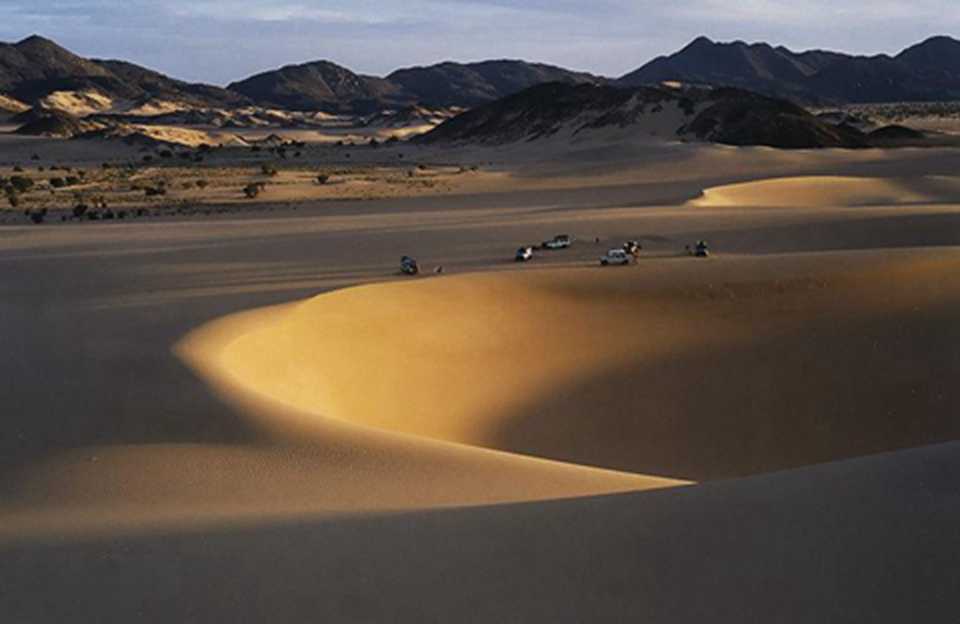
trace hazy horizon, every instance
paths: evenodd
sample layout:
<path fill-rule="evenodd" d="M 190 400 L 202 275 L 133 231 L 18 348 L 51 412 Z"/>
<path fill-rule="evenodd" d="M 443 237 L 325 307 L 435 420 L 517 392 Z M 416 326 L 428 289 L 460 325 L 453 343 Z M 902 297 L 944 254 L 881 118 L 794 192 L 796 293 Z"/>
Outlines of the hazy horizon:
<path fill-rule="evenodd" d="M 54 40 L 83 57 L 124 59 L 182 79 L 222 85 L 278 66 L 327 59 L 364 74 L 385 75 L 396 68 L 447 61 L 472 61 L 496 58 L 516 58 L 617 77 L 660 55 L 676 51 L 701 34 L 717 41 L 763 41 L 797 50 L 828 49 L 857 54 L 894 54 L 933 35 L 956 33 L 960 20 L 945 0 L 920 0 L 916 2 L 828 2 L 820 0 L 802 6 L 782 0 L 748 0 L 733 6 L 720 0 L 693 0 L 681 6 L 663 6 L 659 3 L 603 0 L 585 6 L 571 0 L 455 0 L 451 1 L 421 0 L 376 2 L 239 0 L 228 3 L 216 0 L 64 0 L 7 0 L 0 9 L 0 39 L 14 42 L 35 33 Z"/>

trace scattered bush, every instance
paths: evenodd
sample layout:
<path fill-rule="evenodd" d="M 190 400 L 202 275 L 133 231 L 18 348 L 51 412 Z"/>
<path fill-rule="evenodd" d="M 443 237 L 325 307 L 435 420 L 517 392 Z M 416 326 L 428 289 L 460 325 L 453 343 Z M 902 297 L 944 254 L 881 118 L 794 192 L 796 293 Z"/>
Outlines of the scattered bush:
<path fill-rule="evenodd" d="M 208 187 L 209 183 L 206 179 L 201 179 L 196 182 L 196 186 L 201 189 L 204 189 Z"/>
<path fill-rule="evenodd" d="M 87 205 L 83 203 L 78 203 L 80 204 L 75 205 L 72 212 L 74 218 L 82 218 L 86 214 L 89 209 Z"/>
<path fill-rule="evenodd" d="M 255 198 L 260 194 L 261 190 L 261 185 L 256 183 L 250 183 L 244 187 L 243 191 L 247 198 L 251 199 Z"/>
<path fill-rule="evenodd" d="M 323 185 L 327 184 L 330 178 L 330 175 L 326 174 L 321 174 L 317 176 L 317 180 L 318 184 Z"/>
<path fill-rule="evenodd" d="M 23 193 L 29 191 L 34 185 L 33 179 L 23 176 L 14 175 L 9 180 L 9 184 L 16 192 Z"/>
<path fill-rule="evenodd" d="M 274 166 L 267 164 L 263 164 L 261 167 L 262 174 L 268 176 L 272 177 L 278 175 L 278 170 Z"/>
<path fill-rule="evenodd" d="M 53 177 L 55 178 L 50 178 L 49 183 L 51 187 L 56 188 L 62 188 L 67 186 L 66 180 L 61 177 Z"/>
<path fill-rule="evenodd" d="M 141 160 L 145 163 L 149 163 L 153 161 L 153 156 L 148 154 L 149 155 L 144 155 Z"/>

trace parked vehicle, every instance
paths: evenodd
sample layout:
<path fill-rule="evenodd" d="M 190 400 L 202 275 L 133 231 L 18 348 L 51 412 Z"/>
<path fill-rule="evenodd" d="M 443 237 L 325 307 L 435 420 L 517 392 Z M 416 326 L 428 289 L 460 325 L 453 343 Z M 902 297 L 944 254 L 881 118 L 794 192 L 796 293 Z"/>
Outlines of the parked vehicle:
<path fill-rule="evenodd" d="M 634 257 L 638 256 L 642 247 L 638 241 L 634 240 L 630 240 L 623 244 L 623 250 Z"/>
<path fill-rule="evenodd" d="M 621 248 L 616 248 L 614 249 L 610 249 L 600 260 L 600 264 L 604 266 L 611 265 L 624 265 L 629 264 L 633 261 L 634 257 Z"/>
<path fill-rule="evenodd" d="M 417 275 L 419 272 L 419 267 L 417 262 L 414 258 L 407 256 L 403 256 L 401 260 L 401 273 L 408 275 Z"/>
<path fill-rule="evenodd" d="M 554 250 L 563 249 L 569 247 L 572 243 L 572 238 L 568 235 L 563 234 L 559 235 L 556 235 L 553 239 L 543 242 L 541 246 L 545 249 Z"/>
<path fill-rule="evenodd" d="M 533 248 L 529 246 L 525 246 L 520 248 L 516 251 L 515 258 L 515 262 L 525 262 L 531 260 L 533 257 Z"/>

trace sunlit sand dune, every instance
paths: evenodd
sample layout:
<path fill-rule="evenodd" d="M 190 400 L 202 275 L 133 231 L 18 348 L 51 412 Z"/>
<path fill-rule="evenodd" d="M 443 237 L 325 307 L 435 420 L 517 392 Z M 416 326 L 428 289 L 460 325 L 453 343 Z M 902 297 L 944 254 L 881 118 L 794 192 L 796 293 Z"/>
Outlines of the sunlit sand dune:
<path fill-rule="evenodd" d="M 474 276 L 353 288 L 265 313 L 253 327 L 205 352 L 195 352 L 199 366 L 231 384 L 311 414 L 404 433 L 635 472 L 695 480 L 739 476 L 951 439 L 960 434 L 960 425 L 945 416 L 960 407 L 960 395 L 942 373 L 953 357 L 954 316 L 960 308 L 960 255 L 953 252 L 905 251 L 881 255 L 873 253 L 812 254 L 772 258 L 681 259 L 620 269 L 587 269 Z M 310 417 L 266 425 L 309 432 Z"/>
<path fill-rule="evenodd" d="M 820 207 L 829 206 L 852 206 L 943 203 L 954 201 L 960 192 L 960 178 L 929 176 L 909 178 L 873 178 L 829 176 L 774 178 L 709 188 L 704 191 L 701 197 L 691 201 L 692 205 L 708 207 L 761 206 Z"/>

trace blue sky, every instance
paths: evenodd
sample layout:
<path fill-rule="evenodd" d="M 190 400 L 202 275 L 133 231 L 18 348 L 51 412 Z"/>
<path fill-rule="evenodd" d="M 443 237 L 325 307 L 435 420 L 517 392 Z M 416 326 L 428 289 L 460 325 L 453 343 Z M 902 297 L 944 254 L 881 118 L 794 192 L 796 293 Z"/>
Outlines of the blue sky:
<path fill-rule="evenodd" d="M 610 75 L 620 75 L 663 53 L 675 51 L 701 33 L 718 40 L 767 41 L 797 49 L 824 48 L 860 53 L 894 53 L 933 34 L 960 35 L 960 15 L 954 0 L 679 0 L 442 0 L 0 0 L 0 39 L 12 42 L 34 33 L 50 37 L 83 56 L 126 59 L 186 79 L 221 84 L 285 64 L 326 58 L 361 72 L 381 75 L 399 67 L 450 59 L 464 61 L 491 58 L 522 58 Z"/>

